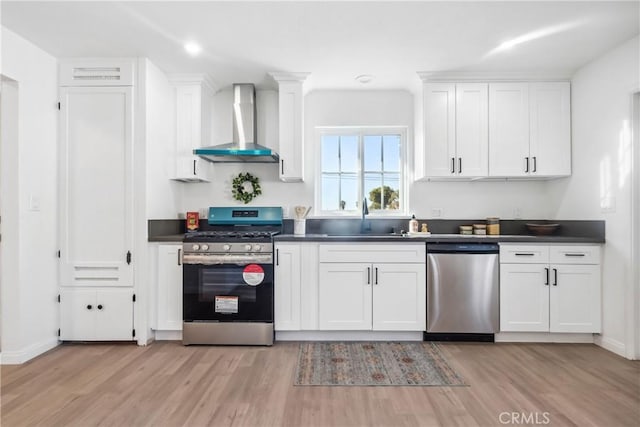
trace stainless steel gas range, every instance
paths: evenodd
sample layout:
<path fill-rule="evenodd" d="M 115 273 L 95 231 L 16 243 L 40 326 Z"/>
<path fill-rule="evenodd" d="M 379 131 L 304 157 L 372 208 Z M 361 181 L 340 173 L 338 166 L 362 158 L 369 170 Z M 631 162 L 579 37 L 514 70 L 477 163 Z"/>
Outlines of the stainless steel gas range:
<path fill-rule="evenodd" d="M 273 305 L 274 283 L 272 236 L 282 231 L 282 209 L 277 207 L 236 208 L 221 207 L 210 207 L 208 219 L 209 230 L 187 234 L 183 242 L 183 344 L 272 345 L 274 333 L 273 324 Z"/>

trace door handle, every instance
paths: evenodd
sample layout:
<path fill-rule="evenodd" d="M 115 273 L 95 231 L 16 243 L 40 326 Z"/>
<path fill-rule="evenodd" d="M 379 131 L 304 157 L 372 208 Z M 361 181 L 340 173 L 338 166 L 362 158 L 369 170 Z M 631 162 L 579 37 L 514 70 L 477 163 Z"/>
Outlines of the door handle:
<path fill-rule="evenodd" d="M 558 278 L 558 273 L 557 269 L 554 268 L 553 270 L 554 272 L 554 281 L 553 286 L 557 286 Z"/>
<path fill-rule="evenodd" d="M 537 159 L 534 155 L 534 157 L 532 157 L 533 161 L 533 168 L 532 172 L 537 172 Z"/>
<path fill-rule="evenodd" d="M 376 266 L 375 271 L 375 283 L 377 286 L 378 282 L 378 269 Z"/>
<path fill-rule="evenodd" d="M 452 174 L 455 173 L 455 158 L 451 158 L 451 172 Z"/>
<path fill-rule="evenodd" d="M 369 267 L 367 267 L 367 284 L 370 284 L 371 282 L 371 270 L 370 272 L 371 268 Z"/>
<path fill-rule="evenodd" d="M 195 158 L 193 161 L 193 174 L 194 176 L 197 175 L 196 170 L 196 164 L 197 160 Z"/>
<path fill-rule="evenodd" d="M 281 174 L 284 174 L 284 159 L 281 159 Z"/>
<path fill-rule="evenodd" d="M 528 173 L 529 171 L 529 157 L 525 157 L 526 165 L 526 167 L 525 172 Z"/>
<path fill-rule="evenodd" d="M 458 169 L 458 173 L 461 173 L 462 171 L 462 160 L 461 156 L 458 160 L 459 162 Z"/>
<path fill-rule="evenodd" d="M 178 258 L 177 262 L 179 266 L 182 265 L 181 260 L 181 254 L 182 250 L 180 247 L 178 250 Z"/>
<path fill-rule="evenodd" d="M 276 249 L 276 265 L 279 265 L 279 249 Z"/>
<path fill-rule="evenodd" d="M 545 286 L 549 286 L 549 272 L 550 274 L 549 268 L 545 268 L 546 275 L 546 279 Z"/>

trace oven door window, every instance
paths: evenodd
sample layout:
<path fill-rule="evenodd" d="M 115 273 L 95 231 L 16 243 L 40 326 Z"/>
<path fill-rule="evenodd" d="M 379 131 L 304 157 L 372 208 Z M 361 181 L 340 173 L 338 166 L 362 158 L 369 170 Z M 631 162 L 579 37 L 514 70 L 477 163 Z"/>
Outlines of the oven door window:
<path fill-rule="evenodd" d="M 261 273 L 247 272 L 247 266 L 225 264 L 212 266 L 196 265 L 184 265 L 184 298 L 183 305 L 185 321 L 273 321 L 273 265 L 260 264 L 258 269 Z"/>

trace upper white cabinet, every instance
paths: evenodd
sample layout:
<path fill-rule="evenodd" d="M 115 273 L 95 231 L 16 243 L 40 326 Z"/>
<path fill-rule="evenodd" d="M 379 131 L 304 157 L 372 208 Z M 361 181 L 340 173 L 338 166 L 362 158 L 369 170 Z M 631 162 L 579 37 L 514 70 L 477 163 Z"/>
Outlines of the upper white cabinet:
<path fill-rule="evenodd" d="M 279 176 L 280 180 L 287 182 L 301 182 L 304 178 L 304 129 L 303 125 L 304 111 L 304 99 L 303 84 L 309 73 L 269 73 L 278 82 L 279 90 Z"/>
<path fill-rule="evenodd" d="M 210 181 L 213 165 L 209 162 L 193 154 L 193 150 L 204 146 L 211 145 L 212 123 L 212 105 L 213 87 L 203 75 L 189 76 L 172 76 L 171 81 L 175 87 L 176 99 L 176 165 L 175 180 L 186 182 L 206 182 Z"/>
<path fill-rule="evenodd" d="M 417 160 L 424 162 L 424 167 L 417 170 L 424 170 L 424 177 L 485 177 L 488 172 L 488 95 L 486 83 L 428 83 L 424 85 L 423 99 L 424 113 L 424 158 Z"/>
<path fill-rule="evenodd" d="M 568 82 L 539 82 L 537 83 L 490 83 L 489 91 L 489 175 L 493 177 L 543 177 L 566 176 L 571 174 L 570 117 L 570 87 Z"/>

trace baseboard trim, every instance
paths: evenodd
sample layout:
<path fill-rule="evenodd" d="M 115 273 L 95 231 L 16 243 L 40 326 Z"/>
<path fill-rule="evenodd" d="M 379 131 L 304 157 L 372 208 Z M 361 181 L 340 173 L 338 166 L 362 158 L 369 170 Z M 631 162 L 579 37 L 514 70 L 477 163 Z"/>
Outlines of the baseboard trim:
<path fill-rule="evenodd" d="M 522 342 L 555 343 L 594 343 L 594 336 L 590 333 L 555 333 L 533 332 L 503 332 L 495 334 L 495 342 Z"/>
<path fill-rule="evenodd" d="M 600 335 L 594 338 L 594 343 L 599 346 L 618 355 L 627 358 L 629 357 L 626 353 L 626 347 L 624 343 L 608 337 L 604 337 Z"/>
<path fill-rule="evenodd" d="M 16 351 L 3 351 L 0 355 L 0 365 L 9 365 L 22 364 L 60 345 L 60 341 L 54 338 L 43 342 L 34 344 L 24 349 Z"/>
<path fill-rule="evenodd" d="M 182 331 L 174 330 L 175 331 L 161 330 L 156 330 L 155 333 L 155 341 L 182 341 Z"/>
<path fill-rule="evenodd" d="M 423 341 L 423 331 L 276 331 L 275 341 L 389 341 L 393 340 L 400 341 Z"/>

